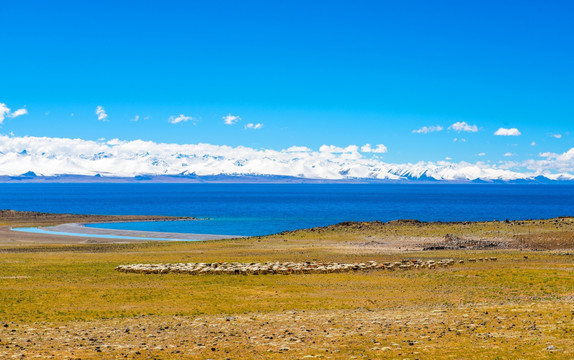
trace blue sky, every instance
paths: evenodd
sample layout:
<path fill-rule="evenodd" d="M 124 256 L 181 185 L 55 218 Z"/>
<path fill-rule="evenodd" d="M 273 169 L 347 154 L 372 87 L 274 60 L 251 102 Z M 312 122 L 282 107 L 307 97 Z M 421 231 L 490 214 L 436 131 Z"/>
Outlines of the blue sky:
<path fill-rule="evenodd" d="M 296 145 L 318 150 L 324 144 L 344 147 L 349 145 L 384 144 L 389 151 L 375 155 L 391 163 L 445 160 L 475 162 L 523 161 L 538 158 L 540 153 L 564 153 L 573 147 L 574 100 L 574 21 L 574 4 L 569 1 L 240 1 L 102 1 L 94 2 L 50 1 L 3 1 L 0 29 L 0 102 L 13 111 L 24 108 L 28 114 L 10 117 L 8 112 L 0 126 L 0 134 L 93 139 L 145 140 L 183 144 L 203 143 L 280 150 Z M 494 136 L 499 128 L 519 130 L 520 136 Z M 232 125 L 224 124 L 225 115 L 241 117 Z M 101 105 L 107 117 L 101 121 L 95 111 Z M 192 120 L 170 123 L 180 115 Z M 425 127 L 441 131 L 413 132 Z"/>

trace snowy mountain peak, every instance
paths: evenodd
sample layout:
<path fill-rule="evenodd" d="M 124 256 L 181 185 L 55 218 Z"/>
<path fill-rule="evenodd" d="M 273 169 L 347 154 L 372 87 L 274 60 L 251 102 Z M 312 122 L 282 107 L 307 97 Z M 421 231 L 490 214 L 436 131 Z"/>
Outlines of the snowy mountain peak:
<path fill-rule="evenodd" d="M 0 176 L 12 176 L 31 177 L 38 176 L 80 175 L 95 177 L 120 177 L 146 179 L 155 176 L 175 176 L 196 177 L 220 175 L 249 176 L 273 176 L 333 180 L 368 179 L 377 180 L 458 181 L 506 181 L 525 180 L 541 182 L 574 180 L 574 176 L 564 169 L 574 169 L 574 150 L 561 154 L 546 154 L 544 159 L 513 166 L 497 166 L 480 163 L 422 162 L 414 164 L 390 164 L 360 152 L 357 145 L 340 150 L 331 146 L 321 147 L 324 151 L 313 151 L 309 149 L 263 150 L 240 146 L 236 147 L 201 144 L 166 144 L 142 141 L 91 141 L 79 139 L 37 137 L 17 137 L 0 135 Z"/>

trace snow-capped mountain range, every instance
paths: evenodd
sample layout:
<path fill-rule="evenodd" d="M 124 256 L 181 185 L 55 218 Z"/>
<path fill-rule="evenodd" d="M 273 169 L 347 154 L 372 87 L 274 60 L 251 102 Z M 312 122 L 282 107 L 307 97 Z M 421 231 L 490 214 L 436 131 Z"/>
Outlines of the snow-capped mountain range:
<path fill-rule="evenodd" d="M 138 140 L 132 141 L 110 140 L 92 141 L 80 139 L 37 137 L 19 137 L 0 135 L 0 177 L 9 178 L 52 177 L 66 175 L 104 178 L 109 177 L 122 178 L 174 176 L 187 178 L 211 176 L 267 176 L 306 179 L 337 180 L 350 180 L 357 179 L 383 181 L 419 180 L 434 181 L 574 181 L 570 169 L 574 169 L 574 148 L 563 154 L 540 154 L 540 160 L 531 160 L 521 163 L 505 163 L 496 165 L 485 163 L 422 162 L 413 164 L 392 164 L 382 161 L 378 156 L 353 145 L 343 148 L 332 146 L 322 146 L 318 152 L 305 147 L 293 147 L 282 150 L 256 149 L 242 146 L 235 147 L 204 144 L 167 144 Z"/>

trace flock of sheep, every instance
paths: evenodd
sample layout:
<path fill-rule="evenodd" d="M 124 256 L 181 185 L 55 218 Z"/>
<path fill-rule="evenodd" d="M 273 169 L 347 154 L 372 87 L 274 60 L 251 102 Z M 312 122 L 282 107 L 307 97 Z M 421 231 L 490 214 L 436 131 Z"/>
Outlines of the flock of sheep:
<path fill-rule="evenodd" d="M 114 270 L 129 273 L 158 274 L 177 273 L 182 273 L 195 275 L 210 274 L 260 275 L 261 274 L 282 274 L 287 275 L 291 274 L 336 273 L 358 271 L 379 270 L 394 270 L 398 269 L 403 270 L 447 267 L 455 264 L 455 260 L 451 259 L 444 259 L 439 261 L 429 260 L 424 261 L 420 260 L 403 260 L 399 262 L 386 262 L 380 264 L 374 261 L 370 261 L 366 263 L 357 263 L 353 264 L 345 263 L 325 263 L 313 262 L 295 263 L 291 262 L 243 263 L 232 262 L 204 263 L 153 264 L 142 264 L 120 265 Z M 486 260 L 495 261 L 497 258 L 486 258 Z M 458 263 L 464 263 L 464 260 L 459 260 Z"/>

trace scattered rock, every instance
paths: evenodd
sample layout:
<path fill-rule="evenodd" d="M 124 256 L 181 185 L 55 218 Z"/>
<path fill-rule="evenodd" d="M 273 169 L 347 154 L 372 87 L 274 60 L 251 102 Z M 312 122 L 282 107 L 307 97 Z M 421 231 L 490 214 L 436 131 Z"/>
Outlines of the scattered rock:
<path fill-rule="evenodd" d="M 446 234 L 444 238 L 442 243 L 430 245 L 423 248 L 423 251 L 438 250 L 458 250 L 462 249 L 473 250 L 489 249 L 498 248 L 508 248 L 510 244 L 506 241 L 494 241 L 471 239 L 464 238 L 451 234 Z"/>

